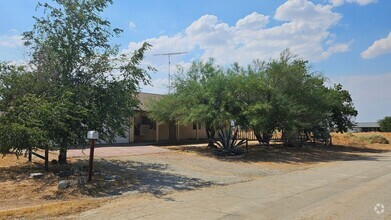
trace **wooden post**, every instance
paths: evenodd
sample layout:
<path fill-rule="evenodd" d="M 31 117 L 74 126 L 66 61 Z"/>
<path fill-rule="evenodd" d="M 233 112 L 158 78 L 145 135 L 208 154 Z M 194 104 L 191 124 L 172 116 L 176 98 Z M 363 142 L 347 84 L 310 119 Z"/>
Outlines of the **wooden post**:
<path fill-rule="evenodd" d="M 29 146 L 28 153 L 28 161 L 31 162 L 32 162 L 32 148 L 33 147 Z"/>
<path fill-rule="evenodd" d="M 45 171 L 48 171 L 48 167 L 49 155 L 49 147 L 47 144 L 45 147 Z"/>
<path fill-rule="evenodd" d="M 92 178 L 93 166 L 94 150 L 95 141 L 94 139 L 91 139 L 89 140 L 90 144 L 90 150 L 89 167 L 88 178 L 88 182 L 91 182 Z"/>

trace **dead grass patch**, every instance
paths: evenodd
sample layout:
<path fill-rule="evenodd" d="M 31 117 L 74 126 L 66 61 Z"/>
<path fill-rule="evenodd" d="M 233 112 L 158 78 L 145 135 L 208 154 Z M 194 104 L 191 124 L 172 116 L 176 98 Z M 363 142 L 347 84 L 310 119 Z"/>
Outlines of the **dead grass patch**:
<path fill-rule="evenodd" d="M 84 160 L 69 160 L 69 164 L 63 165 L 49 165 L 49 171 L 45 172 L 42 160 L 34 158 L 32 163 L 28 162 L 27 158 L 23 157 L 17 158 L 13 153 L 0 158 L 0 219 L 9 217 L 16 218 L 22 217 L 33 218 L 38 217 L 27 213 L 36 212 L 33 210 L 41 210 L 40 216 L 46 216 L 52 209 L 53 213 L 49 216 L 61 215 L 73 210 L 76 212 L 82 210 L 93 207 L 89 206 L 96 203 L 90 198 L 103 197 L 107 198 L 113 195 L 120 195 L 124 185 L 132 184 L 133 180 L 122 174 L 121 181 L 106 181 L 104 175 L 113 175 L 118 173 L 104 162 L 95 162 L 93 181 L 89 184 L 81 185 L 77 185 L 77 177 L 86 176 L 88 168 L 88 161 Z M 60 180 L 66 180 L 71 182 L 71 187 L 64 190 L 59 190 L 57 186 Z M 31 178 L 30 173 L 44 173 L 44 176 L 38 179 Z M 71 175 L 64 177 L 57 176 L 61 172 L 69 172 L 72 171 Z M 61 208 L 56 209 L 52 204 L 60 205 Z M 74 170 L 79 170 L 81 174 L 75 175 Z M 105 200 L 98 199 L 99 203 Z"/>
<path fill-rule="evenodd" d="M 391 143 L 390 145 L 391 137 L 391 133 L 389 132 L 364 132 L 360 133 L 346 133 L 342 134 L 338 133 L 334 133 L 332 134 L 333 144 L 345 146 L 350 146 L 356 148 L 368 149 L 377 150 L 383 150 L 387 151 L 391 150 Z"/>
<path fill-rule="evenodd" d="M 0 211 L 0 218 L 3 219 L 28 218 L 26 219 L 46 218 L 62 216 L 66 215 L 70 215 L 81 212 L 88 209 L 94 208 L 98 208 L 98 207 L 109 199 L 101 199 L 97 200 L 89 199 L 83 199 L 81 200 L 66 201 L 60 202 L 52 203 L 20 208 Z"/>

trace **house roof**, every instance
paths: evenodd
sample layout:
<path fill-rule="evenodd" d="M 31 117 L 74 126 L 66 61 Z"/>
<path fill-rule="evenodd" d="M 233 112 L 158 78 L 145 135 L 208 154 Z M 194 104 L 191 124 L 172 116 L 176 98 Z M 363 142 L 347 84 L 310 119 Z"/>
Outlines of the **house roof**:
<path fill-rule="evenodd" d="M 369 128 L 369 127 L 371 128 L 376 127 L 380 127 L 378 123 L 376 122 L 357 122 L 356 125 L 352 126 L 354 127 Z"/>
<path fill-rule="evenodd" d="M 147 111 L 147 106 L 148 102 L 152 101 L 152 100 L 156 101 L 162 98 L 165 95 L 159 94 L 148 93 L 140 92 L 138 95 L 138 97 L 141 103 L 139 107 L 140 107 L 141 110 L 146 111 Z"/>

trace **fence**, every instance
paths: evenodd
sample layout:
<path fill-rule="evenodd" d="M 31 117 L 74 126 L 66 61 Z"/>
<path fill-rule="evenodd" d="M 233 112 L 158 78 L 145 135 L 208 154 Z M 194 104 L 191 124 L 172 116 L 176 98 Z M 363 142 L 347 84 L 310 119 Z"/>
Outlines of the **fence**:
<path fill-rule="evenodd" d="M 39 158 L 44 160 L 45 168 L 46 171 L 48 171 L 48 167 L 49 153 L 49 148 L 47 145 L 44 150 L 44 156 L 41 155 L 35 152 L 33 152 L 32 147 L 29 148 L 28 153 L 28 158 L 29 162 L 32 162 L 32 155 L 33 155 Z"/>

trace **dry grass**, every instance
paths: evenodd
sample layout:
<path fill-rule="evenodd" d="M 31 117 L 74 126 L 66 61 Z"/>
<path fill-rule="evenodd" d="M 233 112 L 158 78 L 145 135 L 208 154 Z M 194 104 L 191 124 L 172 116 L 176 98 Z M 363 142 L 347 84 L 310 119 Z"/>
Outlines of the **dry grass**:
<path fill-rule="evenodd" d="M 389 132 L 367 132 L 363 133 L 346 133 L 342 134 L 338 133 L 333 133 L 332 136 L 333 140 L 333 144 L 338 145 L 355 147 L 356 148 L 368 149 L 379 150 L 391 150 L 391 133 Z M 385 144 L 384 140 L 388 141 L 388 144 Z"/>
<path fill-rule="evenodd" d="M 66 179 L 75 182 L 77 177 L 73 175 L 65 178 L 58 177 L 56 173 L 62 170 L 68 170 L 76 168 L 80 170 L 86 170 L 87 161 L 81 161 L 69 160 L 70 163 L 66 165 L 49 165 L 50 171 L 44 172 L 43 161 L 33 157 L 33 163 L 29 163 L 27 159 L 23 156 L 18 158 L 13 154 L 9 154 L 0 159 L 0 219 L 31 218 L 52 217 L 64 215 L 68 215 L 72 213 L 78 212 L 98 206 L 109 198 L 109 193 L 123 182 L 127 183 L 125 177 L 121 183 L 107 183 L 101 175 L 94 175 L 93 183 L 80 186 L 73 184 L 69 189 L 61 190 L 57 189 L 58 182 L 62 179 Z M 30 173 L 43 172 L 45 177 L 37 179 L 31 178 Z M 103 165 L 97 161 L 95 170 L 103 170 Z"/>
<path fill-rule="evenodd" d="M 106 199 L 84 199 L 80 200 L 67 201 L 52 203 L 20 208 L 16 209 L 12 209 L 0 211 L 0 219 L 14 219 L 25 218 L 29 219 L 44 218 L 57 217 L 59 216 L 70 215 L 81 212 L 85 210 L 98 207 L 102 204 L 108 200 Z"/>

